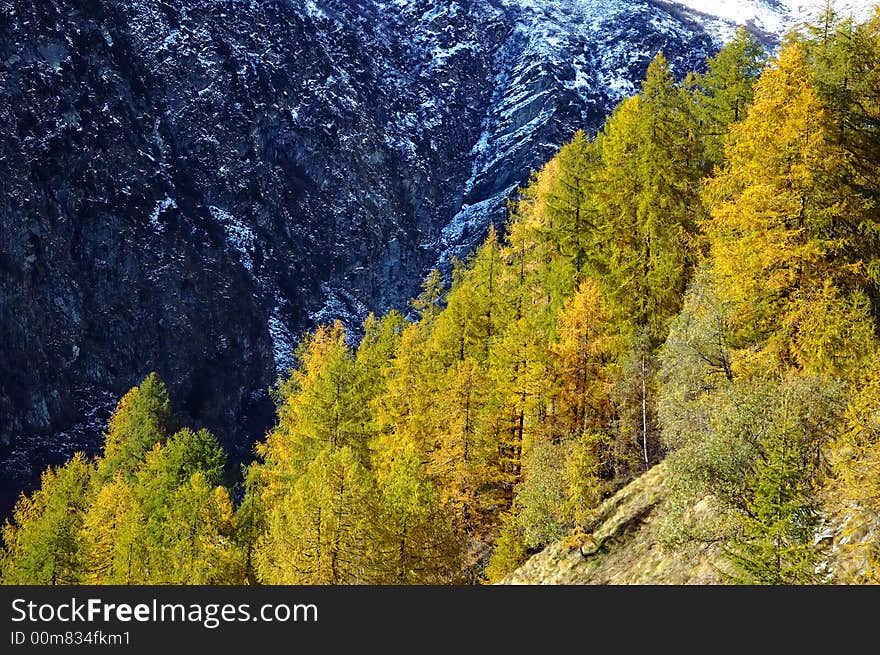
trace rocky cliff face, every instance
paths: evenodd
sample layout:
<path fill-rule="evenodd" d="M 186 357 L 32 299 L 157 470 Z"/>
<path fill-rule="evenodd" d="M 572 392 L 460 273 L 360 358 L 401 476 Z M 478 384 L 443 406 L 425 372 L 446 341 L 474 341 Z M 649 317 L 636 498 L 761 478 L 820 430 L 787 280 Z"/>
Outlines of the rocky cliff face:
<path fill-rule="evenodd" d="M 267 389 L 289 365 L 298 334 L 319 322 L 340 318 L 354 327 L 366 313 L 404 307 L 428 269 L 465 253 L 482 238 L 490 221 L 503 222 L 505 199 L 579 127 L 596 128 L 615 101 L 633 90 L 655 52 L 662 48 L 679 74 L 698 68 L 741 17 L 708 17 L 698 7 L 651 0 L 459 0 L 136 0 L 0 0 L 0 355 L 0 463 L 3 503 L 47 464 L 97 444 L 101 426 L 117 397 L 153 369 L 166 380 L 184 420 L 213 429 L 239 458 L 272 420 Z M 739 2 L 783 17 L 778 2 Z M 770 34 L 753 11 L 752 27 Z"/>

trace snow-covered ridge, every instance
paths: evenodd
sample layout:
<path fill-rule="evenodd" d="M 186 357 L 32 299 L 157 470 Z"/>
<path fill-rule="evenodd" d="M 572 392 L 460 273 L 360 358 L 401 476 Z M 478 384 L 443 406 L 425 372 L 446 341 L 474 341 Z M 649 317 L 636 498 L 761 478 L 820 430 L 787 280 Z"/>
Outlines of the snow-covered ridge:
<path fill-rule="evenodd" d="M 697 13 L 709 29 L 713 30 L 720 39 L 725 40 L 738 25 L 747 25 L 765 34 L 779 37 L 792 28 L 807 21 L 813 20 L 826 10 L 825 0 L 674 0 L 674 3 Z M 840 17 L 851 18 L 858 21 L 868 19 L 877 0 L 841 0 L 832 4 L 832 8 Z"/>
<path fill-rule="evenodd" d="M 691 14 L 695 20 L 718 39 L 724 41 L 741 25 L 746 25 L 768 36 L 779 37 L 794 26 L 813 19 L 820 15 L 826 8 L 826 0 L 654 0 L 658 7 L 675 6 Z M 595 26 L 596 20 L 629 10 L 638 3 L 630 0 L 504 0 L 505 5 L 550 21 L 575 17 L 586 18 L 585 24 Z M 838 0 L 832 3 L 833 10 L 841 17 L 849 17 L 859 21 L 867 19 L 877 4 L 877 0 Z"/>

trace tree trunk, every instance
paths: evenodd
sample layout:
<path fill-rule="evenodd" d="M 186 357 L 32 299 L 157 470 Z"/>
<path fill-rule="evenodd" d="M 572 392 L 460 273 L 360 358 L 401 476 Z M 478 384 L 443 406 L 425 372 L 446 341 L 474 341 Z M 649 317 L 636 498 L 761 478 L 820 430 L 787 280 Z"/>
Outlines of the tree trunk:
<path fill-rule="evenodd" d="M 649 463 L 647 445 L 647 422 L 646 399 L 646 385 L 645 358 L 643 354 L 641 360 L 642 416 L 643 440 L 643 451 L 645 470 L 647 471 L 649 467 Z"/>

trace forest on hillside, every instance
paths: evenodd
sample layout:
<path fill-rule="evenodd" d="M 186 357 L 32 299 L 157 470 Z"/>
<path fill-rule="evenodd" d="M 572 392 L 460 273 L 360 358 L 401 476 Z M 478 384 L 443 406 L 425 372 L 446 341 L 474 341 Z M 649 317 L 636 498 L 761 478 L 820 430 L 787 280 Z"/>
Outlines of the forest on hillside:
<path fill-rule="evenodd" d="M 93 459 L 80 455 L 44 473 L 39 490 L 21 497 L 3 530 L 0 575 L 6 584 L 463 584 L 499 581 L 538 550 L 584 525 L 601 501 L 665 458 L 677 507 L 710 501 L 714 519 L 698 527 L 669 520 L 668 549 L 685 540 L 721 542 L 731 567 L 728 582 L 756 585 L 880 582 L 880 537 L 849 540 L 863 565 L 846 579 L 826 566 L 828 545 L 814 537 L 830 511 L 846 513 L 848 529 L 871 536 L 880 525 L 880 15 L 857 25 L 827 13 L 817 24 L 789 36 L 772 59 L 744 29 L 709 62 L 705 71 L 676 82 L 662 53 L 651 64 L 638 94 L 619 103 L 598 134 L 577 133 L 510 201 L 508 222 L 446 278 L 435 270 L 424 281 L 409 317 L 397 312 L 367 319 L 358 343 L 338 324 L 321 326 L 300 341 L 295 367 L 276 389 L 277 422 L 236 484 L 225 473 L 225 454 L 212 434 L 178 425 L 164 383 L 153 373 L 121 399 L 106 428 L 103 452 Z"/>

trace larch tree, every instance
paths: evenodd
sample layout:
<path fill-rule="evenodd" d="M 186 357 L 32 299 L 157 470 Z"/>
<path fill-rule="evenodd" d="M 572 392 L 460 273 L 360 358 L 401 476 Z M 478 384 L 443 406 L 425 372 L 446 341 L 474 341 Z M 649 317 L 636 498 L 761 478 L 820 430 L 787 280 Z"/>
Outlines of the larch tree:
<path fill-rule="evenodd" d="M 241 580 L 240 552 L 232 538 L 232 504 L 227 490 L 221 484 L 226 455 L 213 436 L 205 430 L 195 431 L 184 429 L 177 432 L 164 443 L 155 445 L 135 472 L 133 481 L 128 481 L 119 473 L 101 488 L 87 515 L 84 532 L 93 562 L 92 573 L 101 583 L 177 584 L 232 583 Z"/>
<path fill-rule="evenodd" d="M 255 554 L 256 569 L 262 583 L 269 584 L 350 584 L 371 582 L 375 573 L 371 565 L 375 546 L 376 489 L 372 478 L 349 446 L 335 447 L 327 446 L 317 454 L 283 497 L 278 498 L 267 510 L 267 531 L 260 537 Z"/>
<path fill-rule="evenodd" d="M 93 469 L 90 462 L 79 452 L 64 466 L 47 469 L 42 475 L 40 488 L 30 496 L 22 494 L 14 508 L 12 521 L 7 521 L 2 531 L 4 548 L 0 556 L 0 574 L 5 584 L 35 584 L 42 585 L 75 584 L 82 582 L 85 565 L 80 532 L 88 499 L 88 492 Z"/>
<path fill-rule="evenodd" d="M 601 288 L 617 335 L 616 380 L 613 392 L 619 416 L 615 445 L 617 465 L 621 476 L 650 465 L 662 454 L 657 433 L 655 405 L 654 354 L 665 338 L 669 319 L 680 310 L 683 293 L 694 267 L 697 254 L 696 224 L 703 212 L 699 194 L 703 154 L 691 101 L 686 91 L 674 82 L 668 62 L 660 53 L 650 65 L 640 94 L 622 102 L 606 123 L 601 141 L 602 159 L 598 233 L 599 244 L 595 279 Z"/>
<path fill-rule="evenodd" d="M 827 349 L 817 352 L 814 347 L 833 327 L 805 319 L 815 316 L 815 307 L 831 308 L 853 330 L 858 330 L 864 313 L 858 299 L 845 291 L 858 266 L 841 260 L 839 254 L 848 237 L 844 224 L 850 215 L 862 211 L 865 200 L 840 183 L 840 171 L 848 167 L 848 156 L 833 142 L 828 131 L 832 122 L 813 85 L 811 71 L 801 46 L 795 43 L 787 47 L 757 83 L 754 102 L 746 120 L 732 127 L 727 148 L 728 166 L 707 185 L 712 218 L 703 223 L 711 245 L 711 268 L 722 301 L 730 303 L 735 320 L 732 341 L 737 349 L 732 367 L 759 368 L 781 364 L 809 369 L 834 367 L 834 356 Z"/>
<path fill-rule="evenodd" d="M 299 345 L 296 366 L 290 378 L 281 385 L 277 393 L 279 400 L 278 421 L 266 440 L 258 446 L 258 454 L 264 459 L 260 474 L 266 500 L 287 493 L 298 476 L 303 474 L 318 453 L 327 448 L 350 447 L 364 463 L 368 457 L 367 445 L 372 427 L 369 404 L 362 402 L 360 382 L 354 355 L 347 343 L 343 326 L 338 322 L 332 326 L 322 326 Z"/>
<path fill-rule="evenodd" d="M 132 484 L 119 471 L 112 479 L 102 484 L 86 511 L 82 527 L 82 536 L 86 567 L 85 582 L 92 584 L 146 584 L 149 580 L 144 564 L 147 560 L 146 521 L 141 504 L 135 494 Z"/>
<path fill-rule="evenodd" d="M 418 449 L 412 443 L 399 445 L 393 454 L 387 454 L 377 467 L 378 501 L 379 520 L 376 527 L 376 546 L 373 555 L 374 582 L 388 584 L 430 584 L 453 583 L 460 580 L 463 552 L 461 540 L 455 530 L 452 513 L 444 502 L 439 490 L 427 472 Z"/>
<path fill-rule="evenodd" d="M 172 412 L 166 386 L 156 373 L 150 373 L 142 382 L 124 395 L 117 405 L 109 421 L 107 430 L 104 435 L 103 455 L 98 460 L 98 480 L 105 481 L 111 479 L 119 470 L 128 478 L 142 461 L 146 453 L 157 443 L 163 442 L 173 432 L 176 422 Z"/>
<path fill-rule="evenodd" d="M 701 211 L 699 193 L 701 148 L 697 135 L 697 127 L 686 92 L 675 83 L 667 60 L 660 53 L 650 65 L 639 94 L 621 103 L 606 124 L 601 144 L 602 152 L 601 187 L 599 192 L 600 222 L 598 229 L 602 256 L 596 278 L 606 297 L 614 320 L 633 334 L 646 327 L 650 344 L 659 345 L 666 333 L 666 321 L 679 310 L 683 292 L 694 265 L 693 238 Z"/>
<path fill-rule="evenodd" d="M 721 165 L 724 155 L 724 140 L 730 125 L 743 120 L 753 99 L 755 84 L 765 64 L 764 51 L 759 40 L 741 26 L 730 41 L 723 46 L 715 56 L 708 59 L 706 72 L 692 77 L 689 82 L 694 88 L 694 111 L 699 124 L 699 133 L 704 146 L 707 172 L 711 171 L 712 165 Z"/>
<path fill-rule="evenodd" d="M 818 24 L 813 26 L 798 41 L 811 65 L 815 89 L 828 109 L 833 125 L 828 129 L 829 138 L 846 153 L 848 166 L 838 169 L 838 185 L 846 184 L 850 189 L 871 200 L 857 211 L 851 206 L 849 213 L 838 218 L 839 230 L 847 232 L 846 247 L 838 254 L 857 267 L 855 285 L 864 289 L 870 300 L 875 321 L 880 317 L 880 211 L 877 200 L 880 195 L 880 9 L 875 9 L 873 18 L 857 26 L 850 20 L 841 20 L 829 11 Z"/>
<path fill-rule="evenodd" d="M 858 377 L 846 411 L 844 428 L 836 439 L 831 450 L 833 473 L 827 484 L 827 490 L 836 503 L 838 517 L 843 528 L 838 547 L 854 562 L 851 582 L 880 583 L 880 542 L 869 537 L 875 531 L 880 509 L 880 389 L 880 357 L 876 353 Z"/>

